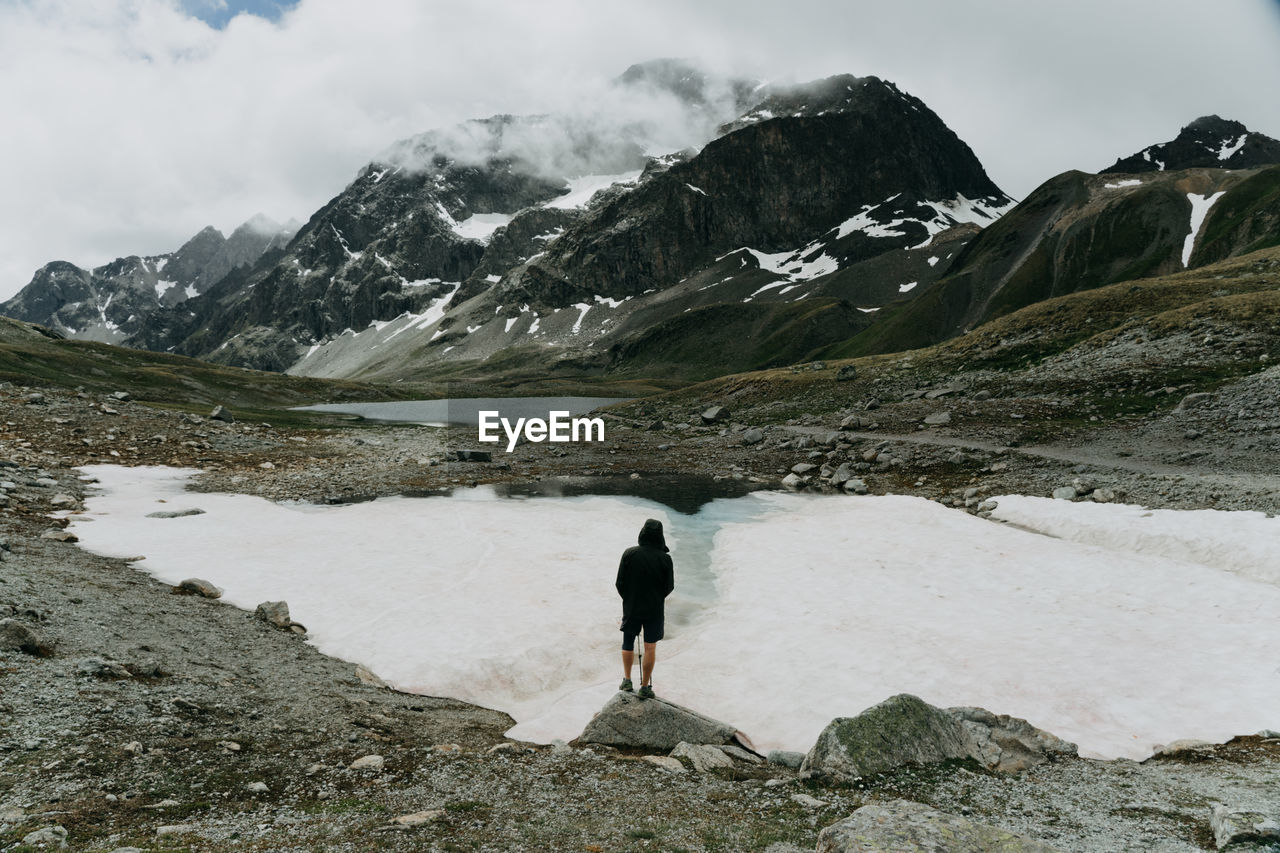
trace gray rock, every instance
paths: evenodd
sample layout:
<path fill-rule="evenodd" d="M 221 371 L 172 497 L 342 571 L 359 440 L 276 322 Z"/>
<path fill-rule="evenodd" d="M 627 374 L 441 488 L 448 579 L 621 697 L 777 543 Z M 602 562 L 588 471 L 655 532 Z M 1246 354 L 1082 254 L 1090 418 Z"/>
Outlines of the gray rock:
<path fill-rule="evenodd" d="M 980 401 L 991 399 L 992 394 L 989 390 L 983 389 L 973 395 L 973 399 Z"/>
<path fill-rule="evenodd" d="M 1173 410 L 1173 413 L 1181 413 L 1191 409 L 1197 408 L 1206 404 L 1212 399 L 1212 394 L 1202 392 L 1185 395 Z"/>
<path fill-rule="evenodd" d="M 210 413 L 208 417 L 211 419 L 228 423 L 234 423 L 234 417 L 226 408 L 221 405 L 217 405 Z"/>
<path fill-rule="evenodd" d="M 710 424 L 724 422 L 730 420 L 730 410 L 724 406 L 717 405 L 710 407 L 702 412 L 700 416 L 703 424 Z"/>
<path fill-rule="evenodd" d="M 123 847 L 114 849 L 109 853 L 144 853 L 140 848 L 132 847 Z"/>
<path fill-rule="evenodd" d="M 799 463 L 791 467 L 791 472 L 800 476 L 808 475 L 818 467 L 816 465 L 809 463 Z"/>
<path fill-rule="evenodd" d="M 54 507 L 76 506 L 79 502 L 75 497 L 64 493 L 60 493 L 53 496 L 50 500 L 50 505 Z"/>
<path fill-rule="evenodd" d="M 25 835 L 22 840 L 23 844 L 33 847 L 61 849 L 66 849 L 68 832 L 63 826 L 57 825 L 42 828 Z"/>
<path fill-rule="evenodd" d="M 180 590 L 198 595 L 206 598 L 215 599 L 220 598 L 223 593 L 222 589 L 205 580 L 196 578 L 189 578 L 180 582 L 177 587 Z"/>
<path fill-rule="evenodd" d="M 1090 496 L 1092 500 L 1096 502 L 1107 503 L 1114 502 L 1117 496 L 1114 490 L 1104 487 L 1094 489 Z"/>
<path fill-rule="evenodd" d="M 35 486 L 46 488 L 51 488 L 59 485 L 57 480 L 47 476 L 40 476 L 34 482 Z"/>
<path fill-rule="evenodd" d="M 829 477 L 831 485 L 839 487 L 848 481 L 853 478 L 852 468 L 848 462 L 841 464 Z"/>
<path fill-rule="evenodd" d="M 1223 804 L 1214 805 L 1210 818 L 1210 824 L 1218 850 L 1236 844 L 1271 845 L 1280 843 L 1280 813 L 1269 816 L 1259 812 L 1233 809 Z"/>
<path fill-rule="evenodd" d="M 204 509 L 196 508 L 189 508 L 181 510 L 158 511 L 147 514 L 146 518 L 170 519 L 200 515 L 205 513 Z"/>
<path fill-rule="evenodd" d="M 764 759 L 756 753 L 732 744 L 723 744 L 715 747 L 724 753 L 732 759 L 738 760 L 753 764 L 764 764 Z"/>
<path fill-rule="evenodd" d="M 422 811 L 398 816 L 391 821 L 394 825 L 402 827 L 416 827 L 442 819 L 446 813 L 444 809 L 431 809 Z"/>
<path fill-rule="evenodd" d="M 643 748 L 670 751 L 682 742 L 693 744 L 726 744 L 734 742 L 737 732 L 731 725 L 708 717 L 660 698 L 643 700 L 633 693 L 617 692 L 587 725 L 579 739 L 582 744 L 601 744 L 619 747 Z"/>
<path fill-rule="evenodd" d="M 905 800 L 862 806 L 846 819 L 823 829 L 818 838 L 817 853 L 947 853 L 1055 853 L 1055 849 L 1039 841 L 992 826 L 973 822 L 961 817 L 940 812 L 925 805 Z"/>
<path fill-rule="evenodd" d="M 852 364 L 841 366 L 837 372 L 835 377 L 836 381 L 848 381 L 856 378 L 857 374 L 856 366 Z"/>
<path fill-rule="evenodd" d="M 768 763 L 793 769 L 799 769 L 803 764 L 805 757 L 804 753 L 779 750 L 770 750 L 767 755 L 767 761 Z"/>
<path fill-rule="evenodd" d="M 844 491 L 851 494 L 866 495 L 869 490 L 867 485 L 863 479 L 859 478 L 849 478 L 843 485 Z"/>
<path fill-rule="evenodd" d="M 16 651 L 35 656 L 47 656 L 51 650 L 50 646 L 39 634 L 23 623 L 11 618 L 0 619 L 0 651 Z"/>
<path fill-rule="evenodd" d="M 42 539 L 47 539 L 61 542 L 74 543 L 79 541 L 77 536 L 73 533 L 69 531 L 60 529 L 52 529 L 44 532 L 41 536 Z"/>
<path fill-rule="evenodd" d="M 963 727 L 956 717 L 909 694 L 899 694 L 853 717 L 837 718 L 828 724 L 806 756 L 802 769 L 819 771 L 841 779 L 851 780 L 887 771 L 911 763 L 928 764 L 970 756 L 969 740 Z"/>
<path fill-rule="evenodd" d="M 826 806 L 827 802 L 816 798 L 804 793 L 794 793 L 789 796 L 792 801 L 807 808 L 814 809 Z"/>
<path fill-rule="evenodd" d="M 287 603 L 283 601 L 276 602 L 262 602 L 255 608 L 255 617 L 275 627 L 301 634 L 305 634 L 305 627 L 291 619 Z"/>
<path fill-rule="evenodd" d="M 800 490 L 806 487 L 806 481 L 800 476 L 794 473 L 789 473 L 781 481 L 782 486 L 788 489 L 795 490 Z"/>
<path fill-rule="evenodd" d="M 982 708 L 968 707 L 947 708 L 948 713 L 960 721 L 968 738 L 970 755 L 989 769 L 1001 772 L 1019 772 L 1048 761 L 1079 754 L 1076 745 L 1035 727 L 1023 719 L 1004 715 L 997 715 Z"/>
<path fill-rule="evenodd" d="M 696 744 L 681 742 L 669 753 L 672 758 L 686 758 L 691 762 L 695 770 L 703 772 L 716 768 L 728 768 L 733 766 L 733 760 L 721 750 L 712 745 Z"/>
<path fill-rule="evenodd" d="M 646 762 L 654 765 L 661 769 L 674 773 L 682 773 L 686 772 L 686 768 L 678 759 L 663 755 L 645 755 L 640 759 Z"/>
<path fill-rule="evenodd" d="M 119 679 L 132 678 L 132 674 L 121 664 L 112 660 L 95 657 L 79 660 L 76 665 L 77 672 L 81 675 L 104 679 Z"/>
<path fill-rule="evenodd" d="M 266 783 L 259 781 L 247 783 L 246 788 L 250 793 L 261 794 L 269 793 L 269 788 Z"/>
<path fill-rule="evenodd" d="M 1077 490 L 1072 486 L 1064 486 L 1053 489 L 1052 498 L 1060 500 L 1074 500 L 1078 495 Z"/>
<path fill-rule="evenodd" d="M 742 436 L 742 444 L 748 446 L 758 444 L 763 440 L 764 436 L 763 431 L 757 428 L 750 428 L 745 431 Z"/>
<path fill-rule="evenodd" d="M 842 419 L 838 428 L 843 431 L 848 431 L 860 429 L 865 425 L 865 421 L 859 415 L 851 414 Z"/>
<path fill-rule="evenodd" d="M 110 395 L 112 398 L 120 402 L 127 402 L 133 399 L 130 393 L 125 391 L 116 391 Z"/>
<path fill-rule="evenodd" d="M 349 766 L 351 770 L 380 772 L 384 769 L 385 763 L 384 756 L 374 754 L 364 756 L 353 761 Z"/>
<path fill-rule="evenodd" d="M 950 412 L 944 411 L 934 413 L 927 416 L 923 420 L 924 423 L 930 425 L 943 425 L 951 423 L 952 417 Z"/>
<path fill-rule="evenodd" d="M 492 462 L 492 456 L 491 451 L 475 449 L 456 449 L 455 456 L 457 461 Z"/>

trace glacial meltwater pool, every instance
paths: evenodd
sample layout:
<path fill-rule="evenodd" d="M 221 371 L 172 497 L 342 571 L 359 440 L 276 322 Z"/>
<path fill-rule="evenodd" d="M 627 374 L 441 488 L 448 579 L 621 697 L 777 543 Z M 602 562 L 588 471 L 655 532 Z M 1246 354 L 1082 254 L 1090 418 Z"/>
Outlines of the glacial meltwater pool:
<path fill-rule="evenodd" d="M 1078 744 L 1086 756 L 1141 758 L 1176 738 L 1222 739 L 1280 725 L 1280 520 L 1253 513 L 1156 511 L 1012 496 L 1000 498 L 997 513 L 1019 525 L 999 525 L 914 497 L 827 497 L 761 492 L 672 505 L 626 494 L 532 494 L 481 487 L 438 497 L 390 498 L 342 506 L 277 504 L 252 496 L 187 492 L 191 470 L 92 466 L 83 470 L 100 484 L 71 524 L 83 548 L 111 557 L 146 556 L 135 567 L 169 583 L 200 576 L 225 589 L 224 600 L 250 610 L 264 600 L 285 599 L 320 651 L 365 665 L 399 689 L 455 698 L 506 711 L 518 722 L 509 735 L 537 742 L 574 738 L 614 691 L 620 678 L 617 594 L 613 587 L 618 559 L 648 516 L 664 521 L 678 577 L 654 679 L 658 694 L 740 727 L 759 748 L 807 750 L 832 717 L 852 715 L 896 693 L 909 691 L 938 706 L 975 705 L 1020 717 Z M 196 508 L 205 513 L 181 518 L 147 518 L 154 511 Z"/>

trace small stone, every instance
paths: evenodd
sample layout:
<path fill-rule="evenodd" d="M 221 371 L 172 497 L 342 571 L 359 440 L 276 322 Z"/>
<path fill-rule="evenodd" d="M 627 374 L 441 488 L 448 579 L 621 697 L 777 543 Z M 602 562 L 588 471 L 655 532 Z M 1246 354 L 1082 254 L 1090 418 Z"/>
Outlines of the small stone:
<path fill-rule="evenodd" d="M 774 788 L 789 784 L 791 780 L 778 778 L 772 778 L 765 781 L 764 787 L 769 788 Z"/>
<path fill-rule="evenodd" d="M 928 425 L 943 425 L 951 423 L 952 417 L 950 412 L 944 411 L 931 414 L 924 418 L 923 422 Z"/>
<path fill-rule="evenodd" d="M 742 444 L 747 446 L 756 445 L 763 441 L 764 436 L 763 431 L 757 428 L 749 428 L 742 435 Z"/>
<path fill-rule="evenodd" d="M 70 543 L 74 543 L 79 541 L 77 536 L 69 531 L 58 529 L 52 529 L 42 533 L 41 538 L 56 541 Z"/>
<path fill-rule="evenodd" d="M 286 629 L 294 624 L 290 617 L 287 603 L 283 601 L 267 601 L 259 604 L 255 610 L 255 615 L 258 619 L 276 627 Z"/>
<path fill-rule="evenodd" d="M 789 796 L 791 800 L 807 808 L 820 808 L 827 805 L 826 801 L 820 800 L 804 793 L 794 793 Z"/>
<path fill-rule="evenodd" d="M 851 478 L 842 485 L 845 492 L 853 494 L 862 495 L 868 494 L 869 490 L 865 481 L 859 478 Z"/>
<path fill-rule="evenodd" d="M 211 599 L 219 599 L 223 593 L 222 589 L 205 580 L 196 578 L 189 578 L 180 582 L 177 589 Z"/>
<path fill-rule="evenodd" d="M 321 772 L 324 768 L 324 765 L 320 763 L 314 763 L 305 768 L 304 775 L 309 777 L 314 776 Z"/>
<path fill-rule="evenodd" d="M 269 787 L 264 782 L 258 781 L 247 783 L 246 788 L 250 793 L 261 794 L 269 792 Z"/>
<path fill-rule="evenodd" d="M 791 467 L 791 472 L 800 476 L 804 476 L 809 474 L 816 469 L 816 465 L 808 463 L 799 463 Z"/>
<path fill-rule="evenodd" d="M 760 755 L 733 744 L 720 744 L 714 746 L 723 752 L 731 758 L 753 764 L 763 764 L 764 760 Z"/>
<path fill-rule="evenodd" d="M 686 772 L 684 765 L 677 759 L 669 756 L 651 755 L 645 755 L 640 759 L 669 772 L 678 773 L 682 773 Z"/>
<path fill-rule="evenodd" d="M 163 837 L 187 834 L 191 833 L 195 831 L 195 827 L 188 824 L 179 824 L 175 825 L 163 825 L 156 828 L 156 837 Z"/>
<path fill-rule="evenodd" d="M 393 819 L 393 824 L 403 827 L 414 827 L 439 820 L 443 817 L 445 813 L 443 809 L 432 809 L 399 816 Z"/>
<path fill-rule="evenodd" d="M 133 399 L 127 391 L 116 391 L 111 394 L 111 397 L 116 400 L 122 402 L 127 402 Z"/>
<path fill-rule="evenodd" d="M 457 461 L 488 462 L 492 462 L 492 456 L 491 451 L 475 449 L 458 449 L 454 451 Z"/>
<path fill-rule="evenodd" d="M 74 506 L 78 504 L 78 500 L 73 496 L 63 493 L 53 495 L 50 500 L 50 504 L 55 507 Z"/>
<path fill-rule="evenodd" d="M 46 656 L 51 651 L 48 643 L 36 632 L 18 620 L 10 618 L 0 619 L 0 651 L 17 651 L 33 656 Z"/>
<path fill-rule="evenodd" d="M 781 483 L 785 488 L 793 490 L 800 490 L 804 488 L 806 484 L 803 478 L 794 473 L 789 473 L 782 479 Z"/>
<path fill-rule="evenodd" d="M 178 510 L 158 511 L 147 514 L 147 518 L 167 519 L 178 518 L 200 515 L 205 513 L 204 509 L 196 508 L 187 508 L 189 509 Z"/>
<path fill-rule="evenodd" d="M 349 769 L 361 771 L 382 772 L 385 765 L 385 760 L 383 756 L 374 754 L 376 755 L 367 755 L 357 759 L 349 765 Z"/>
<path fill-rule="evenodd" d="M 857 370 L 856 366 L 852 364 L 848 364 L 841 367 L 837 372 L 835 377 L 836 381 L 848 381 L 857 377 Z"/>
<path fill-rule="evenodd" d="M 228 753 L 238 753 L 243 748 L 238 742 L 226 740 L 216 742 L 218 747 Z"/>
<path fill-rule="evenodd" d="M 211 419 L 227 423 L 234 423 L 234 418 L 230 412 L 222 405 L 217 405 L 210 413 L 208 417 Z"/>
<path fill-rule="evenodd" d="M 1078 495 L 1077 490 L 1072 486 L 1064 486 L 1053 489 L 1052 498 L 1059 500 L 1074 500 Z"/>
<path fill-rule="evenodd" d="M 133 741 L 124 745 L 123 750 L 126 754 L 137 756 L 143 754 L 144 748 L 140 741 Z"/>
<path fill-rule="evenodd" d="M 81 675 L 104 679 L 121 679 L 132 678 L 132 674 L 121 664 L 112 660 L 94 657 L 79 660 L 76 666 L 77 672 Z"/>
<path fill-rule="evenodd" d="M 386 688 L 387 686 L 385 682 L 373 672 L 363 665 L 357 664 L 355 668 L 355 673 L 358 680 L 367 685 L 380 688 Z"/>
<path fill-rule="evenodd" d="M 1094 489 L 1090 496 L 1093 501 L 1101 503 L 1107 503 L 1114 502 L 1117 496 L 1114 490 L 1103 487 Z"/>

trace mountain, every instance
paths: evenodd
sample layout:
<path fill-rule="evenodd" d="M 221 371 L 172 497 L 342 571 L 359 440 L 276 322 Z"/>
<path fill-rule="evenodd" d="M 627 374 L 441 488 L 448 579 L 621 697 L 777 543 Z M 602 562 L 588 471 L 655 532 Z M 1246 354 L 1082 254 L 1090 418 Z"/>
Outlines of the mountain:
<path fill-rule="evenodd" d="M 0 314 L 19 320 L 41 324 L 73 338 L 119 343 L 142 330 L 150 315 L 164 307 L 177 305 L 201 294 L 236 268 L 253 263 L 270 249 L 283 246 L 297 229 L 296 222 L 284 227 L 260 215 L 241 225 L 228 238 L 212 226 L 202 230 L 175 252 L 151 256 L 127 256 L 88 271 L 66 261 L 54 261 L 38 270 L 30 283 L 0 307 Z"/>
<path fill-rule="evenodd" d="M 1135 174 L 1159 171 L 1177 171 L 1194 168 L 1248 169 L 1280 162 L 1280 142 L 1262 134 L 1250 131 L 1241 123 L 1212 115 L 1199 118 L 1184 127 L 1174 140 L 1148 147 L 1137 153 L 1119 160 L 1099 174 Z"/>
<path fill-rule="evenodd" d="M 930 287 L 962 245 L 1012 205 L 968 148 L 923 102 L 876 78 L 836 77 L 790 88 L 710 77 L 670 60 L 629 68 L 614 85 L 611 108 L 629 120 L 616 126 L 599 115 L 497 116 L 417 136 L 393 145 L 307 223 L 285 250 L 227 278 L 197 299 L 155 314 L 130 343 L 235 364 L 311 375 L 403 379 L 540 370 L 589 371 L 677 370 L 689 378 L 795 359 L 865 328 L 879 309 Z M 681 150 L 664 152 L 656 140 L 670 138 L 670 125 L 694 126 L 707 137 Z M 665 110 L 634 122 L 635 105 L 657 97 Z M 678 356 L 688 331 L 697 330 L 697 360 Z"/>
<path fill-rule="evenodd" d="M 1050 179 L 965 247 L 937 285 L 875 326 L 825 353 L 828 357 L 903 350 L 934 344 L 1025 306 L 1065 294 L 1202 266 L 1280 243 L 1280 166 L 1280 144 L 1244 129 L 1243 125 L 1213 117 L 1192 122 L 1174 142 L 1148 148 L 1155 165 L 1141 155 L 1118 161 L 1118 165 L 1095 176 L 1074 170 Z M 1235 153 L 1219 160 L 1217 153 L 1225 134 L 1232 135 Z"/>

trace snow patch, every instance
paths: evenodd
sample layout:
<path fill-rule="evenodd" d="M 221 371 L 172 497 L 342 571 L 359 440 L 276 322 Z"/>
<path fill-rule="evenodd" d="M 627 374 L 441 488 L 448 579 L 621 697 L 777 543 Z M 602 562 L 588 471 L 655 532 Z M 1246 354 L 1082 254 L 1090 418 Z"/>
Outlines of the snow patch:
<path fill-rule="evenodd" d="M 1200 196 L 1194 193 L 1189 193 L 1188 198 L 1192 207 L 1189 234 L 1185 240 L 1182 255 L 1182 263 L 1185 269 L 1189 263 L 1199 231 L 1213 204 L 1223 195 L 1225 191 L 1220 191 L 1210 196 Z"/>
<path fill-rule="evenodd" d="M 597 192 L 617 184 L 633 184 L 640 178 L 641 171 L 636 171 L 612 175 L 588 175 L 567 179 L 568 193 L 545 203 L 544 208 L 571 209 L 584 207 Z"/>
<path fill-rule="evenodd" d="M 914 281 L 908 283 L 899 285 L 898 289 L 900 293 L 905 293 L 909 292 L 915 288 L 919 283 Z"/>
<path fill-rule="evenodd" d="M 477 240 L 483 243 L 487 243 L 498 228 L 506 226 L 513 218 L 510 214 L 494 213 L 477 213 L 460 222 L 453 223 L 452 230 L 462 238 Z"/>
<path fill-rule="evenodd" d="M 1233 142 L 1229 139 L 1224 141 L 1217 152 L 1217 156 L 1220 161 L 1224 161 L 1228 160 L 1241 150 L 1247 140 L 1248 133 L 1241 135 L 1238 139 Z"/>
<path fill-rule="evenodd" d="M 1108 183 L 1104 184 L 1104 188 L 1113 189 L 1137 186 L 1141 185 L 1142 181 L 1138 179 L 1126 179 L 1113 183 Z"/>
<path fill-rule="evenodd" d="M 592 306 L 587 303 L 578 303 L 571 306 L 579 310 L 579 316 L 572 327 L 571 332 L 573 335 L 579 333 L 582 323 Z"/>

